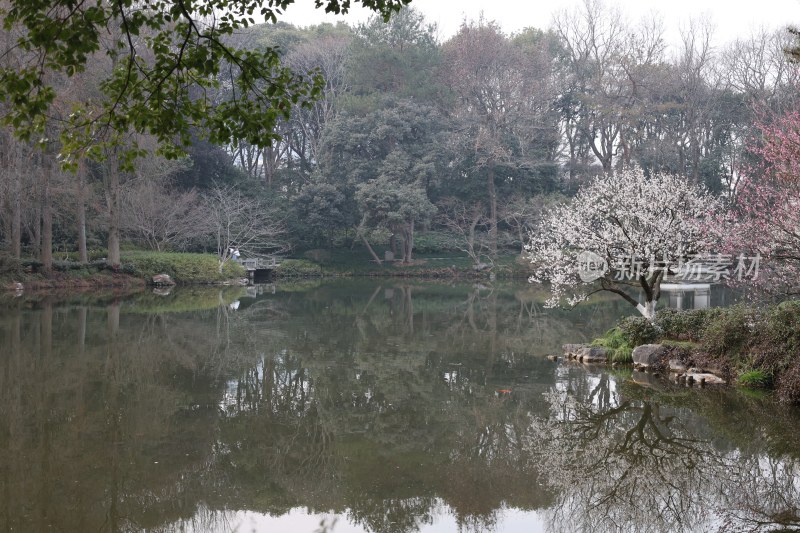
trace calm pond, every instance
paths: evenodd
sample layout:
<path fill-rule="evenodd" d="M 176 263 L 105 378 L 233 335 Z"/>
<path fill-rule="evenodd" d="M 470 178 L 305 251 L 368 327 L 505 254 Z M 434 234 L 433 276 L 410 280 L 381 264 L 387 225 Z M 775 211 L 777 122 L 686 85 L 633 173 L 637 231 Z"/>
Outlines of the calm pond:
<path fill-rule="evenodd" d="M 614 298 L 597 299 L 570 311 L 543 309 L 543 290 L 526 284 L 485 286 L 384 280 L 315 282 L 251 288 L 177 289 L 168 294 L 4 297 L 0 308 L 0 531 L 117 532 L 343 532 L 730 531 L 775 530 L 800 526 L 800 411 L 734 390 L 688 390 L 630 372 L 547 361 L 566 342 L 586 342 L 632 311 Z"/>

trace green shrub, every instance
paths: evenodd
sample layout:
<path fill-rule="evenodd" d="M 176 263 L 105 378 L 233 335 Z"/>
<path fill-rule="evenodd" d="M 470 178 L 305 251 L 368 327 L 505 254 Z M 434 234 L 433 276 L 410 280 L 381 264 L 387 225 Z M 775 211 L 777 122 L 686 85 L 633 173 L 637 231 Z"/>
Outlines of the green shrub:
<path fill-rule="evenodd" d="M 97 263 L 90 263 L 86 264 L 75 261 L 60 261 L 53 261 L 53 267 L 54 271 L 65 272 L 85 270 L 90 267 L 93 267 L 97 270 L 104 269 L 106 265 L 105 261 Z"/>
<path fill-rule="evenodd" d="M 645 317 L 631 316 L 623 319 L 619 322 L 618 327 L 619 332 L 627 343 L 633 347 L 654 342 L 662 335 L 662 330 Z"/>
<path fill-rule="evenodd" d="M 713 356 L 724 356 L 734 360 L 739 359 L 747 352 L 752 339 L 753 330 L 757 319 L 754 310 L 740 305 L 720 310 L 720 311 L 708 320 L 702 336 L 702 347 L 704 351 Z"/>
<path fill-rule="evenodd" d="M 284 259 L 275 271 L 275 274 L 280 277 L 318 277 L 323 275 L 322 269 L 319 265 L 306 260 L 298 259 Z"/>
<path fill-rule="evenodd" d="M 76 264 L 68 261 L 53 260 L 53 270 L 61 272 L 65 272 L 72 269 L 72 266 Z"/>
<path fill-rule="evenodd" d="M 718 308 L 706 308 L 708 309 L 686 310 L 665 309 L 658 312 L 656 318 L 655 323 L 662 331 L 665 337 L 678 340 L 682 340 L 699 341 L 702 337 L 705 329 L 710 320 L 719 315 L 722 311 Z"/>
<path fill-rule="evenodd" d="M 800 300 L 784 302 L 778 305 L 765 309 L 761 314 L 754 330 L 750 353 L 756 367 L 768 369 L 774 373 L 782 372 L 795 363 L 800 360 Z"/>
<path fill-rule="evenodd" d="M 4 278 L 16 278 L 21 276 L 23 272 L 23 266 L 22 261 L 7 254 L 0 254 L 0 276 Z"/>
<path fill-rule="evenodd" d="M 633 359 L 632 352 L 634 348 L 627 344 L 623 344 L 614 349 L 614 352 L 612 353 L 610 358 L 612 362 L 627 363 L 632 363 Z"/>
<path fill-rule="evenodd" d="M 37 271 L 41 268 L 43 264 L 40 260 L 32 258 L 25 258 L 20 260 L 20 264 L 22 268 L 31 270 L 32 271 Z"/>
<path fill-rule="evenodd" d="M 632 355 L 633 347 L 628 341 L 627 337 L 621 332 L 619 328 L 612 328 L 601 337 L 592 341 L 591 345 L 606 348 L 609 352 L 609 359 L 614 362 L 629 363 L 633 361 Z"/>
<path fill-rule="evenodd" d="M 764 370 L 757 369 L 741 373 L 738 379 L 738 384 L 744 387 L 756 389 L 759 388 L 768 388 L 772 386 L 772 376 Z"/>
<path fill-rule="evenodd" d="M 764 317 L 764 327 L 761 333 L 764 340 L 775 346 L 780 346 L 780 350 L 792 359 L 800 358 L 800 300 L 784 302 L 768 310 Z"/>
<path fill-rule="evenodd" d="M 669 348 L 679 349 L 680 350 L 691 351 L 699 349 L 701 347 L 700 343 L 692 341 L 681 340 L 667 339 L 663 338 L 659 340 L 659 343 Z"/>
<path fill-rule="evenodd" d="M 459 251 L 460 242 L 459 237 L 448 232 L 430 231 L 422 233 L 417 233 L 414 237 L 414 253 L 422 254 L 443 253 L 450 253 Z"/>
<path fill-rule="evenodd" d="M 206 283 L 244 277 L 246 273 L 241 265 L 229 260 L 224 266 L 222 274 L 219 273 L 218 259 L 216 255 L 208 254 L 153 252 L 138 251 L 122 253 L 122 271 L 148 279 L 157 274 L 169 274 L 176 283 Z"/>
<path fill-rule="evenodd" d="M 59 261 L 72 262 L 79 262 L 79 253 L 75 250 L 70 252 L 58 252 L 54 253 L 54 259 Z M 91 262 L 107 258 L 107 249 L 103 248 L 95 248 L 87 250 L 88 261 Z"/>
<path fill-rule="evenodd" d="M 776 392 L 780 400 L 789 403 L 800 404 L 800 360 L 795 360 L 777 379 L 777 383 Z"/>
<path fill-rule="evenodd" d="M 303 257 L 307 259 L 316 263 L 325 263 L 330 262 L 332 258 L 332 254 L 329 250 L 321 249 L 313 249 L 307 251 L 303 253 Z"/>

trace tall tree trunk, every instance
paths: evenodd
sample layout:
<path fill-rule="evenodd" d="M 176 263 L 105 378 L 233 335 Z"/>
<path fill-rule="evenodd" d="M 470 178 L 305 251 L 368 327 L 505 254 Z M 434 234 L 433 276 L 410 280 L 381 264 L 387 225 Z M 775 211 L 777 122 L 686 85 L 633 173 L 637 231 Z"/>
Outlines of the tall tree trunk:
<path fill-rule="evenodd" d="M 106 198 L 109 220 L 108 227 L 108 254 L 107 258 L 108 264 L 115 268 L 119 267 L 121 261 L 120 256 L 119 217 L 119 192 L 120 182 L 119 169 L 117 164 L 116 157 L 110 157 L 109 162 L 107 175 Z"/>
<path fill-rule="evenodd" d="M 400 255 L 398 259 L 400 263 L 406 263 L 407 241 L 407 236 L 405 231 L 402 231 L 402 236 L 400 246 Z"/>
<path fill-rule="evenodd" d="M 495 182 L 495 171 L 494 166 L 490 164 L 488 169 L 487 184 L 487 190 L 490 206 L 490 253 L 493 260 L 497 257 L 498 236 L 497 205 L 497 200 Z"/>
<path fill-rule="evenodd" d="M 30 225 L 30 230 L 32 233 L 30 237 L 32 248 L 38 259 L 42 259 L 40 254 L 41 250 L 42 234 L 41 215 L 42 217 L 41 205 L 36 205 L 33 210 L 34 214 L 33 220 L 36 222 Z"/>
<path fill-rule="evenodd" d="M 622 128 L 621 127 L 619 136 L 620 140 L 620 147 L 622 151 L 622 160 L 625 166 L 629 167 L 631 163 L 631 148 L 629 143 L 624 135 Z"/>
<path fill-rule="evenodd" d="M 407 233 L 406 242 L 406 252 L 405 254 L 406 258 L 406 262 L 410 263 L 412 260 L 412 253 L 414 242 L 414 222 L 413 220 L 409 222 Z"/>
<path fill-rule="evenodd" d="M 692 149 L 692 180 L 693 184 L 698 185 L 700 184 L 700 174 L 699 170 L 700 164 L 700 155 L 701 150 L 698 139 L 695 136 L 694 143 Z"/>
<path fill-rule="evenodd" d="M 475 265 L 477 265 L 480 263 L 480 259 L 479 254 L 475 252 L 475 238 L 476 228 L 480 219 L 480 215 L 476 213 L 471 220 L 467 237 L 467 253 L 472 259 Z"/>
<path fill-rule="evenodd" d="M 373 249 L 365 236 L 362 231 L 360 236 L 365 246 L 368 250 L 373 259 L 378 265 L 382 265 L 382 261 Z"/>
<path fill-rule="evenodd" d="M 382 265 L 382 262 L 371 246 L 366 237 L 363 230 L 367 219 L 366 214 L 362 219 L 360 224 L 356 229 L 356 237 L 360 237 L 365 246 L 368 250 L 373 259 L 378 265 Z"/>
<path fill-rule="evenodd" d="M 267 189 L 270 190 L 272 189 L 272 184 L 274 172 L 273 155 L 274 147 L 271 145 L 263 149 L 262 156 L 262 165 L 264 172 L 264 179 Z"/>
<path fill-rule="evenodd" d="M 88 263 L 88 254 L 86 238 L 86 211 L 85 176 L 86 167 L 84 161 L 81 161 L 79 166 L 78 173 L 77 216 L 78 250 L 80 263 Z"/>
<path fill-rule="evenodd" d="M 11 217 L 2 217 L 2 234 L 5 239 L 4 242 L 9 253 L 11 252 Z M 10 191 L 8 197 L 2 199 L 2 192 L 0 192 L 0 208 L 5 212 L 11 212 L 11 204 Z M 0 182 L 5 180 L 4 176 L 0 175 Z"/>
<path fill-rule="evenodd" d="M 12 185 L 11 210 L 11 242 L 10 251 L 13 257 L 19 259 L 21 256 L 21 177 L 19 172 L 15 172 L 14 175 Z"/>
<path fill-rule="evenodd" d="M 498 354 L 498 329 L 497 325 L 498 321 L 497 312 L 497 294 L 493 289 L 487 300 L 488 308 L 488 323 L 490 336 L 489 359 L 489 363 L 494 363 Z"/>
<path fill-rule="evenodd" d="M 48 162 L 43 165 L 42 174 L 42 209 L 41 213 L 42 237 L 40 247 L 40 257 L 43 272 L 48 273 L 52 272 L 53 253 L 52 255 L 53 243 L 52 208 L 51 188 L 50 185 L 53 169 L 50 163 Z"/>

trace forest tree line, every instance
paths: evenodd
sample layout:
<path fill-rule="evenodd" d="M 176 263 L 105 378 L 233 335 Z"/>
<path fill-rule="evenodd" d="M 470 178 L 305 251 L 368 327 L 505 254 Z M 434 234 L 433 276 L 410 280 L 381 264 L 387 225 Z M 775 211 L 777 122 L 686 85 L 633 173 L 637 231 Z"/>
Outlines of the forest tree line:
<path fill-rule="evenodd" d="M 757 167 L 758 124 L 768 124 L 796 106 L 798 71 L 784 50 L 793 43 L 789 31 L 760 31 L 720 47 L 714 45 L 712 25 L 695 21 L 682 28 L 680 43 L 667 44 L 663 22 L 655 16 L 638 22 L 627 21 L 614 7 L 588 0 L 579 8 L 556 15 L 549 27 L 506 34 L 491 20 L 465 21 L 457 33 L 444 41 L 417 10 L 404 8 L 386 24 L 379 16 L 357 27 L 325 24 L 301 28 L 282 23 L 257 25 L 228 38 L 234 48 L 276 48 L 292 71 L 322 76 L 321 96 L 277 119 L 271 146 L 241 141 L 219 146 L 197 137 L 178 159 L 155 155 L 156 138 L 118 131 L 136 150 L 137 159 L 101 144 L 109 153 L 74 161 L 74 172 L 63 171 L 58 155 L 58 117 L 47 117 L 48 135 L 25 142 L 15 138 L 10 129 L 0 131 L 0 237 L 10 256 L 36 256 L 47 269 L 56 250 L 74 252 L 85 262 L 96 248 L 118 265 L 121 244 L 161 250 L 205 250 L 225 254 L 230 245 L 241 246 L 244 254 L 363 245 L 377 263 L 383 259 L 376 245 L 392 249 L 399 260 L 412 261 L 416 233 L 435 234 L 443 251 L 464 251 L 477 263 L 491 263 L 500 252 L 520 251 L 527 234 L 550 204 L 570 195 L 594 176 L 637 164 L 646 173 L 667 171 L 726 199 L 734 198 L 746 169 Z M 68 116 L 73 101 L 96 98 L 100 75 L 113 67 L 114 55 L 97 52 L 98 58 L 84 73 L 51 81 L 57 92 L 51 112 Z M 215 87 L 197 87 L 222 104 L 236 99 L 235 69 Z M 25 51 L 15 50 L 13 29 L 4 31 L 5 67 L 24 60 Z M 224 223 L 263 228 L 256 237 L 219 236 Z M 233 214 L 232 201 L 246 213 L 239 220 L 220 220 Z"/>

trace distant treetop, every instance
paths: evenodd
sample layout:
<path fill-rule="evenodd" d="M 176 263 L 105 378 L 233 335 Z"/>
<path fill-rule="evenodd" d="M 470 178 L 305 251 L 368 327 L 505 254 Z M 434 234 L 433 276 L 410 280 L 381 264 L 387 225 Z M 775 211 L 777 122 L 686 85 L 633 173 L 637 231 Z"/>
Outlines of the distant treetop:
<path fill-rule="evenodd" d="M 197 130 L 214 143 L 233 144 L 242 141 L 265 147 L 275 140 L 274 125 L 296 106 L 308 105 L 321 95 L 323 81 L 318 72 L 296 72 L 282 65 L 278 47 L 249 49 L 231 44 L 234 33 L 255 24 L 257 15 L 271 23 L 295 0 L 6 0 L 0 4 L 5 46 L 0 59 L 0 113 L 20 138 L 48 143 L 58 135 L 63 166 L 74 167 L 79 156 L 103 160 L 111 147 L 126 146 L 122 163 L 129 163 L 140 152 L 127 138 L 132 132 L 156 136 L 161 154 L 176 157 Z M 386 19 L 412 0 L 355 0 Z M 347 13 L 352 0 L 314 0 L 316 7 L 335 14 Z"/>

